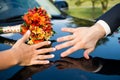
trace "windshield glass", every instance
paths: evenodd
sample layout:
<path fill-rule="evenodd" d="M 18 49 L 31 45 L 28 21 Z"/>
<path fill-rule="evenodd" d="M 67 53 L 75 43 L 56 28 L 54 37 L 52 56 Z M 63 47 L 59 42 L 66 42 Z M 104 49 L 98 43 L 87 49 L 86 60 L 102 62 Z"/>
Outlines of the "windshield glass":
<path fill-rule="evenodd" d="M 60 15 L 62 13 L 48 0 L 36 0 L 42 7 L 46 9 L 49 14 L 56 16 Z"/>
<path fill-rule="evenodd" d="M 41 6 L 46 9 L 48 13 L 52 16 L 57 16 L 61 14 L 59 10 L 48 0 L 0 0 L 0 21 L 2 19 L 6 19 L 17 16 L 21 16 L 22 15 L 28 11 L 28 9 L 36 7 L 40 7 Z"/>

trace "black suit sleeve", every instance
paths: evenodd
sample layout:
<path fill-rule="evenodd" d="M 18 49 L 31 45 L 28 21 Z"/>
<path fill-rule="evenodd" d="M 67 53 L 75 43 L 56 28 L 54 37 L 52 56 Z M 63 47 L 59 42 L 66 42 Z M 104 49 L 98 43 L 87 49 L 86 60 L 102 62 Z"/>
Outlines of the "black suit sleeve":
<path fill-rule="evenodd" d="M 102 20 L 106 22 L 110 27 L 112 34 L 120 25 L 120 3 L 118 4 L 113 7 L 108 11 L 97 19 L 98 20 Z"/>

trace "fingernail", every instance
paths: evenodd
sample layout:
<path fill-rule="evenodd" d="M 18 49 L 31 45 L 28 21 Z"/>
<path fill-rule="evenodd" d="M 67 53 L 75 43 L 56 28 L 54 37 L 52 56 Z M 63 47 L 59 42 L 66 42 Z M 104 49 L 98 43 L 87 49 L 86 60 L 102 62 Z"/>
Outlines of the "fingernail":
<path fill-rule="evenodd" d="M 58 37 L 57 42 L 60 42 L 60 38 L 59 39 Z"/>
<path fill-rule="evenodd" d="M 61 57 L 65 57 L 62 53 L 61 56 Z"/>
<path fill-rule="evenodd" d="M 53 48 L 53 51 L 56 51 L 56 48 Z"/>
<path fill-rule="evenodd" d="M 48 44 L 51 44 L 50 40 L 49 42 L 48 40 Z"/>
<path fill-rule="evenodd" d="M 53 54 L 51 54 L 52 59 L 54 57 L 56 56 Z"/>
<path fill-rule="evenodd" d="M 51 63 L 48 61 L 46 61 L 46 64 Z"/>
<path fill-rule="evenodd" d="M 89 56 L 87 56 L 86 59 L 89 59 Z"/>
<path fill-rule="evenodd" d="M 30 34 L 30 30 L 29 30 L 25 33 Z"/>

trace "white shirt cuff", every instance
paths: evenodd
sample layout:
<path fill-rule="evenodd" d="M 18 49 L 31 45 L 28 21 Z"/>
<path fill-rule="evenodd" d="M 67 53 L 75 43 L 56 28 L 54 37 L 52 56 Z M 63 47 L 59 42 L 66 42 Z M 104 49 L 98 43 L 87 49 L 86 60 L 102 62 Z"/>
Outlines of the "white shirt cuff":
<path fill-rule="evenodd" d="M 110 27 L 109 26 L 105 21 L 101 20 L 100 20 L 95 23 L 99 23 L 104 29 L 106 33 L 106 36 L 111 33 Z"/>

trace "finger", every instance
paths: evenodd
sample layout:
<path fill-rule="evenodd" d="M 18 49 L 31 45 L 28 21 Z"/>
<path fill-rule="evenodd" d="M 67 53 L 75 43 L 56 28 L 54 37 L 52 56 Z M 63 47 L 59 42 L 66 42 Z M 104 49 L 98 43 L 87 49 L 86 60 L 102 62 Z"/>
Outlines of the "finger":
<path fill-rule="evenodd" d="M 24 42 L 28 39 L 30 35 L 30 31 L 28 30 L 23 36 L 20 40 L 23 42 Z"/>
<path fill-rule="evenodd" d="M 89 56 L 89 54 L 95 49 L 93 48 L 89 48 L 91 49 L 86 49 L 84 53 L 84 57 L 87 59 L 91 58 Z"/>
<path fill-rule="evenodd" d="M 40 64 L 49 64 L 51 62 L 48 60 L 35 60 L 34 61 L 33 60 L 31 64 L 33 65 Z"/>
<path fill-rule="evenodd" d="M 40 49 L 35 52 L 38 54 L 44 54 L 50 52 L 56 51 L 56 49 L 54 48 L 43 48 L 45 49 Z"/>
<path fill-rule="evenodd" d="M 75 43 L 73 41 L 69 41 L 62 44 L 60 44 L 54 47 L 58 50 L 59 50 L 63 48 L 65 48 L 73 45 Z"/>
<path fill-rule="evenodd" d="M 61 37 L 56 40 L 59 42 L 61 42 L 74 39 L 74 36 L 73 35 L 69 35 L 67 36 Z"/>
<path fill-rule="evenodd" d="M 37 58 L 38 60 L 47 59 L 54 58 L 55 55 L 53 54 L 49 54 L 51 55 L 38 55 Z"/>
<path fill-rule="evenodd" d="M 48 45 L 52 44 L 51 43 L 50 41 L 43 41 L 45 42 L 41 42 L 37 44 L 32 45 L 36 48 L 38 48 Z"/>
<path fill-rule="evenodd" d="M 66 57 L 67 56 L 80 49 L 81 48 L 76 47 L 78 46 L 74 46 L 72 47 L 66 51 L 62 53 L 61 52 L 61 57 Z"/>
<path fill-rule="evenodd" d="M 75 30 L 75 28 L 62 28 L 63 33 L 64 32 L 68 32 L 73 33 Z"/>

